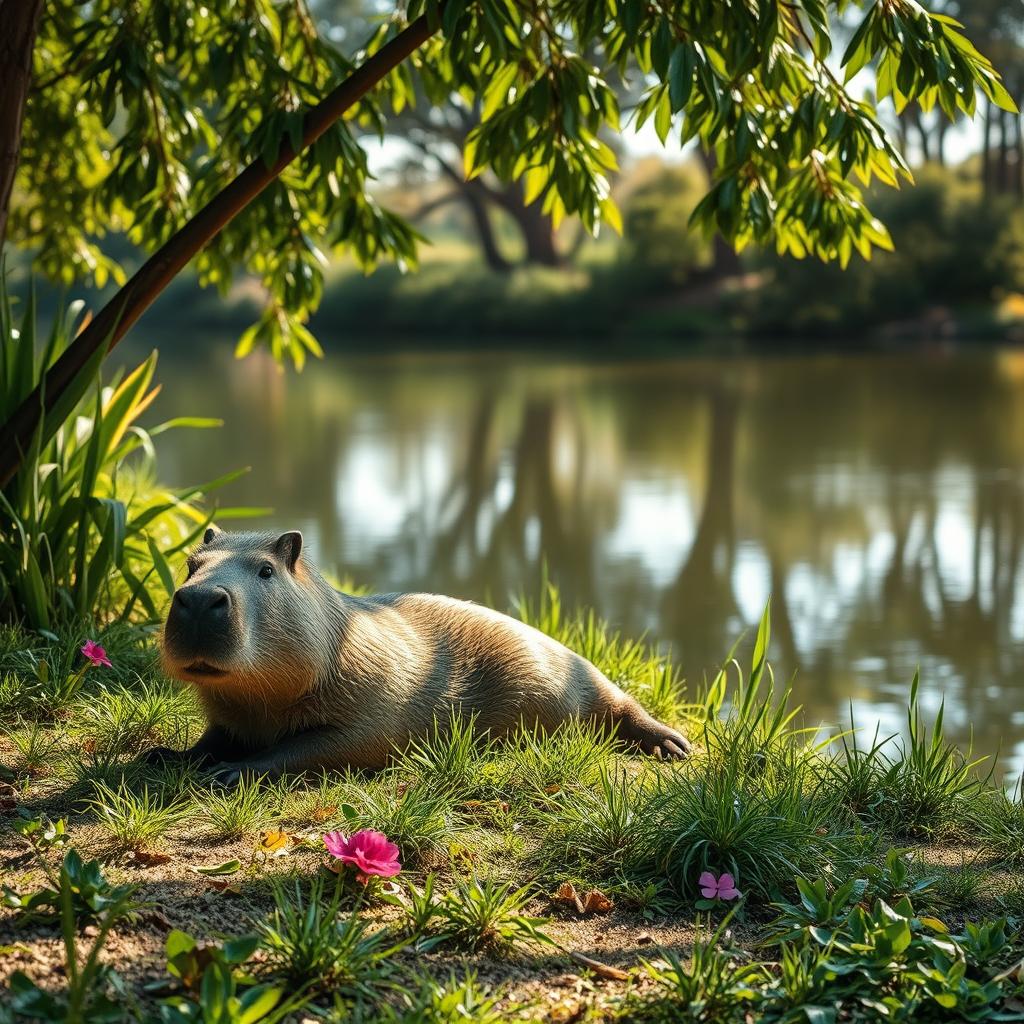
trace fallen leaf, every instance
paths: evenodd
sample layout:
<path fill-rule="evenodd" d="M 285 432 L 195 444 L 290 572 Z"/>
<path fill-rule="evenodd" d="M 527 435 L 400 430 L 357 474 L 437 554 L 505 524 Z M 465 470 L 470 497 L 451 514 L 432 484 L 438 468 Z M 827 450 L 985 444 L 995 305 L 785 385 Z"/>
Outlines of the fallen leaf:
<path fill-rule="evenodd" d="M 134 861 L 141 866 L 148 867 L 164 864 L 172 860 L 171 855 L 164 852 L 158 851 L 136 850 L 133 856 Z"/>
<path fill-rule="evenodd" d="M 553 795 L 561 791 L 562 787 L 557 784 L 552 784 L 545 787 L 545 793 L 549 795 Z"/>
<path fill-rule="evenodd" d="M 595 889 L 588 892 L 583 899 L 583 906 L 582 913 L 586 914 L 591 913 L 606 913 L 611 911 L 614 907 L 614 902 L 599 890 Z"/>
<path fill-rule="evenodd" d="M 476 812 L 490 812 L 497 811 L 503 813 L 508 813 L 510 805 L 506 802 L 498 800 L 490 801 L 470 800 L 463 803 L 463 808 L 469 811 Z"/>
<path fill-rule="evenodd" d="M 561 883 L 554 897 L 555 902 L 573 905 L 579 913 L 583 914 L 583 903 L 574 885 L 569 881 Z"/>
<path fill-rule="evenodd" d="M 291 837 L 288 833 L 274 830 L 269 830 L 264 833 L 258 845 L 258 850 L 265 853 L 275 853 L 278 851 L 284 850 L 291 844 Z"/>
<path fill-rule="evenodd" d="M 208 882 L 209 886 L 215 890 L 235 895 L 241 895 L 241 889 L 237 882 L 224 880 L 209 877 Z"/>
<path fill-rule="evenodd" d="M 311 816 L 312 820 L 322 822 L 332 818 L 337 814 L 338 810 L 337 804 L 328 806 L 318 807 L 313 809 Z"/>
<path fill-rule="evenodd" d="M 554 902 L 567 904 L 575 909 L 579 914 L 584 915 L 594 913 L 606 913 L 614 908 L 614 902 L 598 889 L 589 890 L 582 898 L 572 883 L 567 881 L 562 883 L 553 898 Z"/>
<path fill-rule="evenodd" d="M 213 866 L 206 866 L 192 865 L 191 870 L 201 875 L 208 876 L 218 876 L 232 874 L 240 870 L 241 866 L 240 860 L 232 859 Z"/>

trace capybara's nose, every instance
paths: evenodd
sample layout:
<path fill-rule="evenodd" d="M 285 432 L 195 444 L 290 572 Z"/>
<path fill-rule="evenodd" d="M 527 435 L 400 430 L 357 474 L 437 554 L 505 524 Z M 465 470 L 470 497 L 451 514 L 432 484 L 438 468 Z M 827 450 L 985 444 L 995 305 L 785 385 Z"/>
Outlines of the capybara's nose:
<path fill-rule="evenodd" d="M 226 617 L 231 608 L 231 594 L 225 587 L 204 585 L 194 585 L 180 588 L 175 592 L 174 601 L 180 611 L 197 620 L 208 618 Z"/>

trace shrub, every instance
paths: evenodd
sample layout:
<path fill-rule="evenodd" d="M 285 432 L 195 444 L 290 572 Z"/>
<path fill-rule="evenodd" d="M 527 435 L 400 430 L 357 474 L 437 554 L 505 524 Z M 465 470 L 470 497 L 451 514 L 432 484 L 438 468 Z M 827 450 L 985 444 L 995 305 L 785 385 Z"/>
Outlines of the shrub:
<path fill-rule="evenodd" d="M 698 165 L 691 161 L 681 165 L 660 167 L 657 173 L 638 185 L 623 201 L 623 258 L 632 267 L 644 272 L 647 284 L 681 283 L 696 269 L 709 264 L 711 248 L 702 231 L 690 228 L 690 216 L 707 189 L 706 176 Z"/>
<path fill-rule="evenodd" d="M 1012 197 L 985 197 L 979 181 L 965 178 L 962 172 L 929 165 L 915 170 L 915 186 L 909 189 L 881 190 L 871 197 L 871 207 L 889 229 L 896 251 L 876 253 L 870 262 L 854 258 L 846 269 L 809 259 L 797 260 L 766 256 L 763 261 L 769 272 L 765 285 L 750 296 L 750 315 L 754 328 L 767 331 L 809 332 L 836 325 L 857 327 L 910 317 L 929 304 L 988 304 L 1003 291 L 1024 291 L 1024 210 Z"/>

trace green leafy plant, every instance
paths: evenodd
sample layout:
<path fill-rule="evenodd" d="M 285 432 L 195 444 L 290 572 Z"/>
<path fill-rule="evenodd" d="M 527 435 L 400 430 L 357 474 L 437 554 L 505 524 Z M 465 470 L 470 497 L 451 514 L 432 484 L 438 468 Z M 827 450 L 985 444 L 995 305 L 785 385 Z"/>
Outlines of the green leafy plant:
<path fill-rule="evenodd" d="M 493 1024 L 510 1019 L 508 1015 L 516 1010 L 516 1006 L 505 1006 L 497 994 L 487 992 L 481 985 L 472 971 L 461 978 L 452 975 L 442 984 L 428 976 L 422 978 L 418 987 L 403 998 L 402 1005 L 398 1007 L 386 1004 L 378 1008 L 376 1019 L 385 1024 Z"/>
<path fill-rule="evenodd" d="M 160 432 L 181 426 L 210 427 L 220 422 L 195 418 L 171 420 L 145 431 L 137 422 L 158 394 L 152 383 L 156 365 L 156 353 L 107 389 L 96 385 L 81 400 L 54 408 L 37 432 L 17 475 L 0 497 L 0 617 L 22 618 L 35 628 L 50 629 L 61 619 L 86 617 L 99 610 L 113 616 L 158 618 L 158 608 L 174 590 L 173 558 L 197 537 L 209 520 L 196 503 L 198 497 L 231 476 L 205 486 L 174 491 L 150 485 L 155 457 L 153 440 Z M 82 305 L 77 303 L 55 318 L 49 337 L 38 347 L 34 294 L 28 301 L 20 326 L 16 328 L 5 281 L 0 282 L 0 419 L 9 417 L 73 339 Z M 96 359 L 86 372 L 96 374 Z"/>
<path fill-rule="evenodd" d="M 354 781 L 348 788 L 349 803 L 341 807 L 347 832 L 368 828 L 378 830 L 386 834 L 390 840 L 398 845 L 407 861 L 446 849 L 450 843 L 466 826 L 456 811 L 452 788 L 435 785 L 428 780 L 418 780 L 410 783 L 404 773 L 390 768 L 366 783 Z"/>
<path fill-rule="evenodd" d="M 323 877 L 318 875 L 310 882 L 307 892 L 299 882 L 275 884 L 273 890 L 274 910 L 258 927 L 259 939 L 271 971 L 287 980 L 290 985 L 312 986 L 321 991 L 332 992 L 344 1002 L 372 1001 L 393 984 L 393 967 L 389 960 L 400 946 L 392 941 L 386 931 L 371 932 L 356 912 L 341 914 L 342 887 L 337 883 L 328 895 Z"/>
<path fill-rule="evenodd" d="M 113 908 L 120 918 L 132 916 L 139 905 L 133 902 L 135 887 L 131 885 L 112 885 L 106 880 L 98 860 L 83 862 L 76 850 L 69 848 L 56 875 L 45 869 L 51 885 L 28 894 L 22 894 L 7 885 L 3 886 L 4 905 L 18 913 L 18 922 L 25 924 L 37 918 L 64 913 L 64 903 L 68 904 L 68 911 L 79 924 L 99 920 Z M 55 840 L 59 837 L 63 842 L 63 831 L 58 823 L 54 828 L 54 840 L 45 840 L 51 845 L 58 845 Z M 44 835 L 51 830 L 45 828 Z"/>
<path fill-rule="evenodd" d="M 303 1007 L 309 999 L 302 988 L 287 995 L 284 986 L 260 983 L 244 968 L 258 946 L 258 938 L 249 936 L 234 938 L 217 945 L 203 945 L 184 932 L 174 930 L 167 936 L 166 947 L 168 973 L 180 984 L 184 991 L 161 1000 L 159 1009 L 160 1019 L 165 1024 L 275 1024 Z"/>
<path fill-rule="evenodd" d="M 132 917 L 139 906 L 134 899 L 134 887 L 124 886 L 112 889 L 103 882 L 95 861 L 83 866 L 76 853 L 69 850 L 56 880 L 57 890 L 50 893 L 49 902 L 59 915 L 64 951 L 65 986 L 55 994 L 39 986 L 22 971 L 14 971 L 8 983 L 9 1011 L 12 1017 L 66 1024 L 101 1024 L 126 1018 L 122 987 L 112 968 L 99 959 L 113 925 Z M 78 947 L 77 926 L 86 915 L 97 922 L 97 931 L 92 943 L 83 956 Z"/>
<path fill-rule="evenodd" d="M 629 1019 L 641 1022 L 667 1022 L 682 1019 L 716 1024 L 743 1020 L 743 1006 L 753 1001 L 756 994 L 755 984 L 764 978 L 763 971 L 756 965 L 744 963 L 720 945 L 732 915 L 727 915 L 710 937 L 696 940 L 689 962 L 685 963 L 672 951 L 664 951 L 664 964 L 648 964 L 647 969 L 656 987 L 657 998 L 628 1004 Z"/>
<path fill-rule="evenodd" d="M 253 834 L 268 826 L 276 816 L 275 804 L 280 794 L 273 789 L 268 789 L 261 779 L 241 781 L 236 787 L 229 789 L 205 788 L 195 793 L 195 799 L 203 809 L 203 820 L 211 839 L 220 842 L 236 839 Z"/>
<path fill-rule="evenodd" d="M 537 945 L 555 945 L 554 941 L 541 929 L 547 919 L 528 916 L 522 913 L 532 894 L 529 887 L 515 888 L 510 883 L 474 878 L 457 880 L 453 889 L 442 898 L 438 907 L 440 921 L 436 934 L 419 940 L 417 947 L 426 951 L 442 943 L 450 943 L 471 950 L 508 948 L 516 944 Z"/>
<path fill-rule="evenodd" d="M 415 740 L 397 760 L 398 767 L 416 775 L 428 785 L 444 791 L 457 787 L 467 798 L 477 796 L 482 764 L 493 751 L 494 744 L 487 735 L 477 732 L 475 715 L 465 716 L 453 709 L 448 719 L 443 721 L 435 718 L 432 730 L 426 737 Z"/>
<path fill-rule="evenodd" d="M 547 828 L 547 854 L 560 863 L 574 863 L 598 874 L 608 874 L 626 864 L 635 864 L 640 858 L 641 839 L 647 834 L 649 822 L 644 819 L 652 810 L 650 786 L 609 764 L 598 769 L 600 773 L 593 787 L 575 786 L 555 794 L 538 815 Z"/>

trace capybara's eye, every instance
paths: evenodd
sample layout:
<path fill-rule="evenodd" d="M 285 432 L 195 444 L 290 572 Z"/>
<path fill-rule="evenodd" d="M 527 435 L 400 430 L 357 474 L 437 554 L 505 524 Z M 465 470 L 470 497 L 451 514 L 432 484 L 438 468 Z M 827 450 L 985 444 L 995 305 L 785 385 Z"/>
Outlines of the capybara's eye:
<path fill-rule="evenodd" d="M 271 565 L 266 563 L 261 566 L 258 574 L 260 578 L 267 579 L 273 575 L 273 569 Z"/>
<path fill-rule="evenodd" d="M 195 571 L 196 567 L 196 564 L 191 558 L 186 561 L 186 580 L 191 578 Z"/>

